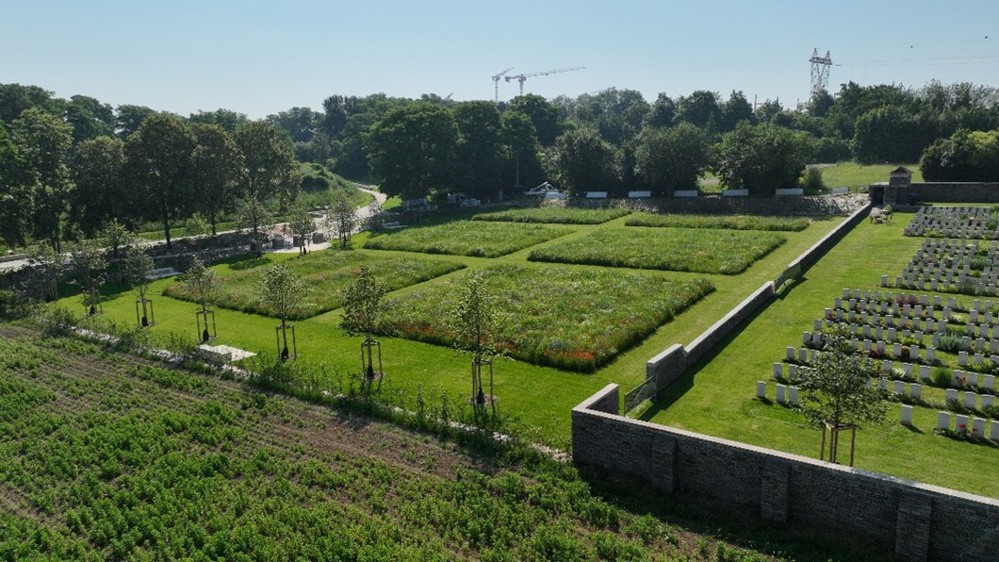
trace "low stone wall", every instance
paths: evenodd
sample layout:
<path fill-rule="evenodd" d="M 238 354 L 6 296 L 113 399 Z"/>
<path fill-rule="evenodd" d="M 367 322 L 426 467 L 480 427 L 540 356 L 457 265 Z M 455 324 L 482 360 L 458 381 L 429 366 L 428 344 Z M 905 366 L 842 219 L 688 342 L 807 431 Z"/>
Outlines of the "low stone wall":
<path fill-rule="evenodd" d="M 630 391 L 624 405 L 626 412 L 645 399 L 660 392 L 682 375 L 684 371 L 702 358 L 716 345 L 747 319 L 767 306 L 783 284 L 801 276 L 850 231 L 868 215 L 870 204 L 854 211 L 848 218 L 790 263 L 775 281 L 765 283 L 737 306 L 688 345 L 675 344 L 648 361 L 646 365 L 646 379 L 641 388 Z"/>
<path fill-rule="evenodd" d="M 611 383 L 572 410 L 572 452 L 576 464 L 640 478 L 663 492 L 685 491 L 687 496 L 727 504 L 734 508 L 755 510 L 761 519 L 813 528 L 826 534 L 844 533 L 854 538 L 871 541 L 905 560 L 950 560 L 979 561 L 996 560 L 999 537 L 999 501 L 735 442 L 617 416 L 618 386 Z"/>
<path fill-rule="evenodd" d="M 999 203 L 999 183 L 969 183 L 947 182 L 913 182 L 909 191 L 915 192 L 917 201 L 922 202 L 963 203 Z M 897 199 L 901 202 L 909 200 L 909 194 L 900 192 Z"/>

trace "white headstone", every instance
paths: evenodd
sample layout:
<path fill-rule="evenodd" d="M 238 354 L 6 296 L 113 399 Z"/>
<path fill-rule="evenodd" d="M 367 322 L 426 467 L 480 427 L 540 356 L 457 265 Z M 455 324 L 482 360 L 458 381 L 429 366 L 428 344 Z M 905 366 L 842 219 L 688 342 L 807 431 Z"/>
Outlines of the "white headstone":
<path fill-rule="evenodd" d="M 791 405 L 797 406 L 799 402 L 799 390 L 797 386 L 791 386 L 788 388 L 789 394 L 789 400 Z"/>
<path fill-rule="evenodd" d="M 931 347 L 926 349 L 926 360 L 931 363 L 935 362 L 936 360 L 935 352 L 935 348 Z"/>
<path fill-rule="evenodd" d="M 972 435 L 976 437 L 984 438 L 985 434 L 985 419 L 976 417 L 972 421 Z"/>
<path fill-rule="evenodd" d="M 964 394 L 964 406 L 969 409 L 974 409 L 976 404 L 977 394 L 973 392 L 967 391 Z"/>
<path fill-rule="evenodd" d="M 904 393 L 905 383 L 901 381 L 895 380 L 897 381 L 893 381 L 893 393 L 897 396 L 902 396 Z"/>
<path fill-rule="evenodd" d="M 778 380 L 783 379 L 783 363 L 775 362 L 773 365 L 773 377 Z"/>
<path fill-rule="evenodd" d="M 919 376 L 920 380 L 924 381 L 928 381 L 930 378 L 930 367 L 927 365 L 921 365 L 920 367 Z"/>
<path fill-rule="evenodd" d="M 795 360 L 795 348 L 793 347 L 788 346 L 786 349 L 786 358 L 791 361 Z"/>
<path fill-rule="evenodd" d="M 984 410 L 993 406 L 994 404 L 994 395 L 984 394 L 982 397 L 982 409 Z"/>
<path fill-rule="evenodd" d="M 999 421 L 995 420 L 990 421 L 990 439 L 994 441 L 999 441 Z"/>
<path fill-rule="evenodd" d="M 968 365 L 968 352 L 964 351 L 960 351 L 958 355 L 958 365 L 963 367 Z"/>
<path fill-rule="evenodd" d="M 903 404 L 901 407 L 900 420 L 903 425 L 912 425 L 912 406 Z"/>
<path fill-rule="evenodd" d="M 951 416 L 950 412 L 944 411 L 938 411 L 938 419 L 936 428 L 939 430 L 946 430 L 950 428 L 950 424 Z"/>
<path fill-rule="evenodd" d="M 956 403 L 958 399 L 958 390 L 951 388 L 945 390 L 946 396 L 946 403 Z"/>
<path fill-rule="evenodd" d="M 776 402 L 783 404 L 786 402 L 786 386 L 782 384 L 776 384 Z"/>
<path fill-rule="evenodd" d="M 910 383 L 909 385 L 910 397 L 915 400 L 921 400 L 921 384 L 917 383 Z"/>
<path fill-rule="evenodd" d="M 990 390 L 995 390 L 995 375 L 983 375 L 983 387 Z"/>
<path fill-rule="evenodd" d="M 956 414 L 955 417 L 955 431 L 962 433 L 970 430 L 969 425 L 969 416 L 960 414 Z"/>
<path fill-rule="evenodd" d="M 762 381 L 758 381 L 756 384 L 756 388 L 757 398 L 762 399 L 766 399 L 766 383 Z"/>

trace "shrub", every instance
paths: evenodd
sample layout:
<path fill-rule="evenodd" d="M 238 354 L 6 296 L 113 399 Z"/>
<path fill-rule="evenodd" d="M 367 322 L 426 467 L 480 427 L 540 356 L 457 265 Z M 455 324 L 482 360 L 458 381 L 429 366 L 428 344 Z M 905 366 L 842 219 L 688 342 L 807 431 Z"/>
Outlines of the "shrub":
<path fill-rule="evenodd" d="M 931 377 L 934 385 L 939 387 L 946 388 L 951 386 L 953 379 L 951 371 L 947 368 L 939 367 L 933 370 Z"/>
<path fill-rule="evenodd" d="M 964 348 L 962 338 L 948 331 L 948 333 L 939 337 L 936 349 L 951 353 L 956 353 L 965 349 Z"/>
<path fill-rule="evenodd" d="M 808 166 L 805 171 L 805 172 L 802 184 L 805 190 L 811 193 L 816 193 L 824 189 L 825 185 L 823 179 L 821 167 L 815 166 Z"/>

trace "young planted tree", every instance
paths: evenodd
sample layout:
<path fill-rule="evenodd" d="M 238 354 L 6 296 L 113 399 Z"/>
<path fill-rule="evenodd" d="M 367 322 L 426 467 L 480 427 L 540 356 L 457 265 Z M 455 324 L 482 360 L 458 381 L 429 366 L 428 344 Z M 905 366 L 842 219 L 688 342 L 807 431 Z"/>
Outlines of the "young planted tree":
<path fill-rule="evenodd" d="M 274 218 L 264 205 L 257 199 L 251 198 L 244 203 L 240 211 L 237 222 L 237 227 L 243 230 L 248 230 L 251 238 L 251 250 L 258 251 L 265 239 L 264 231 L 268 229 L 273 222 Z"/>
<path fill-rule="evenodd" d="M 117 266 L 119 281 L 126 282 L 124 268 L 118 263 L 122 249 L 135 244 L 137 235 L 116 219 L 112 219 L 99 233 L 105 247 L 110 258 L 111 263 Z"/>
<path fill-rule="evenodd" d="M 367 266 L 361 266 L 353 283 L 346 288 L 343 300 L 344 312 L 340 327 L 352 336 L 364 335 L 365 339 L 361 346 L 361 354 L 362 370 L 368 385 L 378 376 L 382 375 L 380 342 L 375 341 L 373 337 L 384 309 L 381 299 L 386 292 L 386 285 L 374 277 Z M 374 351 L 377 347 L 378 368 L 376 373 L 374 365 Z"/>
<path fill-rule="evenodd" d="M 457 299 L 454 305 L 448 312 L 447 323 L 454 338 L 456 349 L 468 353 L 472 356 L 471 370 L 472 376 L 472 403 L 479 407 L 494 400 L 491 357 L 495 354 L 498 331 L 497 313 L 495 296 L 485 287 L 485 278 L 481 272 L 474 272 L 467 277 L 467 282 L 457 288 Z M 485 393 L 483 377 L 483 367 L 485 367 L 489 378 L 489 396 Z"/>
<path fill-rule="evenodd" d="M 306 245 L 310 242 L 312 234 L 317 230 L 315 219 L 310 215 L 306 209 L 300 207 L 294 210 L 290 219 L 289 226 L 293 234 L 301 239 L 300 255 L 307 255 Z"/>
<path fill-rule="evenodd" d="M 276 329 L 279 356 L 282 361 L 297 356 L 297 348 L 295 337 L 294 327 L 286 322 L 298 312 L 307 293 L 307 286 L 294 272 L 279 264 L 267 269 L 257 285 L 258 296 L 260 304 L 273 315 L 279 318 L 281 323 Z M 292 348 L 289 350 L 288 339 L 289 330 L 292 338 Z"/>
<path fill-rule="evenodd" d="M 185 292 L 193 298 L 202 307 L 196 314 L 201 341 L 206 341 L 217 335 L 214 319 L 214 312 L 208 307 L 216 302 L 221 291 L 221 280 L 213 269 L 207 268 L 201 260 L 195 257 L 190 267 L 180 278 L 180 282 Z M 209 329 L 209 318 L 211 318 L 211 333 Z M 204 320 L 204 328 L 200 327 L 202 319 Z"/>
<path fill-rule="evenodd" d="M 150 273 L 154 267 L 154 262 L 147 252 L 140 247 L 135 245 L 127 246 L 121 269 L 123 278 L 128 284 L 136 290 L 138 297 L 136 304 L 136 311 L 137 321 L 140 326 L 146 327 L 155 323 L 151 301 L 146 297 L 150 283 Z M 139 311 L 141 307 L 141 315 Z"/>
<path fill-rule="evenodd" d="M 829 462 L 837 462 L 839 432 L 843 430 L 855 431 L 860 425 L 883 420 L 887 406 L 887 390 L 877 382 L 878 370 L 871 359 L 858 353 L 850 344 L 845 330 L 832 331 L 828 341 L 799 386 L 802 392 L 800 409 L 811 425 L 823 429 L 823 451 L 825 447 L 826 430 L 830 431 Z M 853 459 L 853 447 L 851 443 L 850 464 Z"/>
<path fill-rule="evenodd" d="M 339 190 L 335 192 L 332 200 L 326 221 L 326 229 L 329 231 L 331 239 L 335 235 L 340 241 L 341 248 L 347 248 L 349 245 L 351 234 L 357 223 L 357 213 L 356 209 L 344 192 Z"/>
<path fill-rule="evenodd" d="M 93 244 L 84 242 L 77 245 L 71 255 L 73 276 L 83 292 L 83 303 L 91 316 L 97 314 L 100 303 L 100 289 L 106 281 L 106 275 L 108 264 L 102 249 Z"/>

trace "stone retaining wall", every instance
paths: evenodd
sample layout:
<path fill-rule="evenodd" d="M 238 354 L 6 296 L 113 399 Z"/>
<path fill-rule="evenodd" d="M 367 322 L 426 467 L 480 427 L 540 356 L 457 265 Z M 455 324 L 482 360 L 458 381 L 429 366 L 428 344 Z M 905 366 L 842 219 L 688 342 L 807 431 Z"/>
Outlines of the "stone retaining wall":
<path fill-rule="evenodd" d="M 618 386 L 611 383 L 572 410 L 572 447 L 574 463 L 637 477 L 664 492 L 684 491 L 689 496 L 753 511 L 766 520 L 813 528 L 825 534 L 844 533 L 855 539 L 865 539 L 896 553 L 900 560 L 996 561 L 999 547 L 999 501 L 789 454 L 617 416 Z"/>

